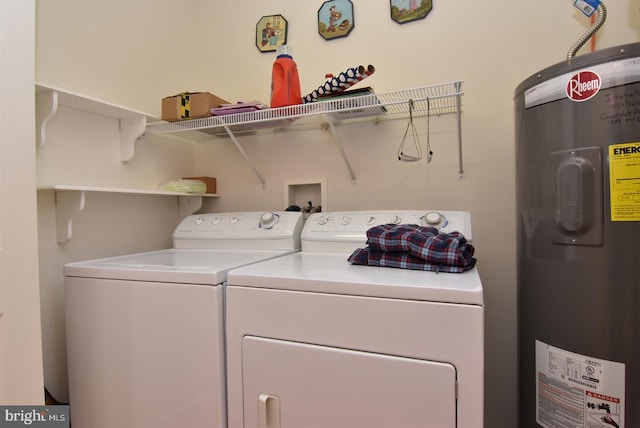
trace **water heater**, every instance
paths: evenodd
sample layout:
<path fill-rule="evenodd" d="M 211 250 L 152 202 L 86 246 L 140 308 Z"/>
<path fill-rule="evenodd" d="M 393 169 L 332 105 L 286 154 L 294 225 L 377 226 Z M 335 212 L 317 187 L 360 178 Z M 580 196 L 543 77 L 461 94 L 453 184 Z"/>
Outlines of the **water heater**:
<path fill-rule="evenodd" d="M 566 60 L 536 73 L 521 83 L 515 91 L 515 109 L 517 152 L 517 216 L 519 343 L 520 427 L 575 428 L 640 428 L 640 42 L 601 50 Z"/>

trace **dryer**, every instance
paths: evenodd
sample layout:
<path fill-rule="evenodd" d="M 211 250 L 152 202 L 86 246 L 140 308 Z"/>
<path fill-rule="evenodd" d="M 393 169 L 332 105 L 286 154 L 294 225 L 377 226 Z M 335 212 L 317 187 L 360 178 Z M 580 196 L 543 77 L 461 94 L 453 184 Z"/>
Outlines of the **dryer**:
<path fill-rule="evenodd" d="M 301 214 L 293 212 L 238 212 L 217 214 L 199 214 L 186 217 L 173 232 L 174 248 L 164 250 L 65 264 L 65 310 L 71 420 L 74 428 L 91 428 L 226 427 L 226 398 L 224 328 L 224 289 L 229 269 L 291 253 L 300 250 Z"/>
<path fill-rule="evenodd" d="M 366 230 L 376 225 L 389 223 L 435 225 L 443 232 L 459 231 L 471 240 L 470 213 L 449 211 L 351 211 L 311 214 L 303 228 L 301 252 L 229 271 L 227 291 L 227 362 L 229 427 L 334 428 L 395 428 L 438 427 L 478 428 L 483 426 L 484 312 L 482 284 L 476 267 L 461 273 L 431 272 L 350 264 L 347 259 L 355 249 L 366 246 Z"/>

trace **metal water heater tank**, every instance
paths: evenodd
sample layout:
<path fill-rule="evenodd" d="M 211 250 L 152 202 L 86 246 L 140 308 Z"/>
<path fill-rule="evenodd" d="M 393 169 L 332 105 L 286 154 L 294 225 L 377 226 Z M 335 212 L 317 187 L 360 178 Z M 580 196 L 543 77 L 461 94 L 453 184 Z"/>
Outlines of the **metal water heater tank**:
<path fill-rule="evenodd" d="M 519 326 L 520 427 L 571 428 L 640 427 L 640 42 L 582 55 L 542 70 L 522 82 L 515 91 L 515 108 L 517 152 L 517 225 Z"/>

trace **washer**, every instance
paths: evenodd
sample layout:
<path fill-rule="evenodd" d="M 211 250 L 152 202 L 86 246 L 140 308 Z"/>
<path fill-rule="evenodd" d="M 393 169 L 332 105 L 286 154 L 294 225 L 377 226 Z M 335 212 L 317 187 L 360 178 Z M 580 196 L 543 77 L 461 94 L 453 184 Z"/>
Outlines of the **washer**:
<path fill-rule="evenodd" d="M 444 232 L 459 231 L 471 240 L 470 214 L 466 212 L 440 211 L 357 211 L 312 214 L 306 222 L 302 235 L 302 252 L 232 270 L 228 275 L 227 298 L 227 360 L 229 427 L 336 428 L 412 427 L 473 428 L 483 427 L 484 312 L 482 284 L 476 267 L 459 274 L 352 265 L 346 259 L 356 248 L 365 246 L 367 229 L 385 223 L 435 225 Z"/>
<path fill-rule="evenodd" d="M 303 217 L 297 212 L 238 212 L 234 213 L 192 215 L 184 219 L 173 233 L 174 248 L 170 249 L 75 263 L 65 264 L 65 312 L 70 401 L 70 417 L 74 428 L 226 427 L 224 319 L 224 287 L 229 269 L 299 251 Z"/>

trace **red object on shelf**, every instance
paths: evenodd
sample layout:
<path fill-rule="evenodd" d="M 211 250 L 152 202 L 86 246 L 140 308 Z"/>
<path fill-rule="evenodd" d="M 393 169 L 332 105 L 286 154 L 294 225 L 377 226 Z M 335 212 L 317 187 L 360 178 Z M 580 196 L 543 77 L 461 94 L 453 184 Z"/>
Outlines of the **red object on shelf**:
<path fill-rule="evenodd" d="M 272 90 L 270 107 L 279 107 L 301 104 L 302 102 L 299 77 L 296 63 L 290 54 L 291 49 L 285 46 L 281 46 L 277 49 L 279 54 L 273 66 L 272 75 Z"/>

